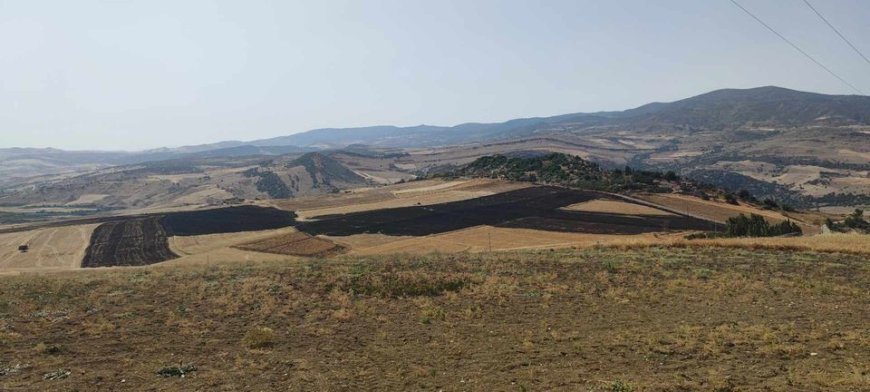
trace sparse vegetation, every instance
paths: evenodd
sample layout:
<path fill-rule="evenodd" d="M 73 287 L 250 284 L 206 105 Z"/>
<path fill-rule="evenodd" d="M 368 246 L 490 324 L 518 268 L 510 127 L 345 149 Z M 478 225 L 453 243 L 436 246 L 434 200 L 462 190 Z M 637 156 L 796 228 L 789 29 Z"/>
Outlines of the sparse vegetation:
<path fill-rule="evenodd" d="M 438 175 L 449 178 L 464 176 L 504 179 L 514 181 L 523 181 L 565 186 L 582 189 L 616 192 L 628 191 L 667 192 L 671 191 L 669 184 L 681 181 L 680 177 L 672 171 L 665 173 L 650 171 L 635 170 L 629 167 L 609 171 L 602 168 L 597 164 L 576 156 L 559 153 L 553 153 L 545 155 L 532 157 L 507 157 L 502 155 L 484 156 L 463 167 L 448 173 Z"/>
<path fill-rule="evenodd" d="M 870 232 L 870 223 L 864 217 L 864 211 L 861 209 L 856 209 L 847 216 L 842 222 L 836 222 L 827 217 L 825 223 L 828 228 L 833 231 L 838 231 L 842 232 L 852 230 L 859 232 Z"/>
<path fill-rule="evenodd" d="M 177 377 L 184 378 L 186 375 L 196 371 L 198 369 L 194 366 L 189 364 L 188 365 L 170 366 L 164 367 L 158 370 L 157 374 L 164 377 Z"/>
<path fill-rule="evenodd" d="M 259 191 L 268 194 L 270 197 L 279 199 L 284 198 L 289 198 L 293 196 L 293 192 L 281 178 L 279 175 L 271 171 L 261 171 L 257 168 L 252 168 L 242 173 L 246 177 L 257 177 L 256 188 Z"/>

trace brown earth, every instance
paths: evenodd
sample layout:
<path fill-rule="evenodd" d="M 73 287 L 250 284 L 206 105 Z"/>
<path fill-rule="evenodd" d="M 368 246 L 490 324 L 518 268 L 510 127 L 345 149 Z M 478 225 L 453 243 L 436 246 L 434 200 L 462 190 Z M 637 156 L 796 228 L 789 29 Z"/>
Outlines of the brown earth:
<path fill-rule="evenodd" d="M 294 232 L 292 233 L 282 234 L 237 245 L 234 247 L 244 250 L 277 254 L 309 257 L 334 255 L 343 251 L 342 247 L 326 239 L 312 236 L 302 232 Z"/>
<path fill-rule="evenodd" d="M 400 390 L 727 391 L 861 391 L 870 383 L 870 279 L 870 266 L 864 257 L 822 253 L 701 249 L 648 248 L 637 250 L 600 249 L 417 257 L 390 257 L 197 265 L 180 264 L 0 278 L 0 389 L 20 391 L 73 390 L 89 391 L 292 390 Z M 160 368 L 193 364 L 196 369 L 183 378 L 158 376 Z M 45 379 L 53 374 L 69 375 L 59 380 Z"/>

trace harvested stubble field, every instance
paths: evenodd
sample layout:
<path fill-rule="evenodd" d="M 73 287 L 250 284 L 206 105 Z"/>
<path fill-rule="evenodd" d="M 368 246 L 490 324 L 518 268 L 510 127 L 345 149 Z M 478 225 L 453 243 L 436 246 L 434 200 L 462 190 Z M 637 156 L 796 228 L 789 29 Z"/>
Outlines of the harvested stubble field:
<path fill-rule="evenodd" d="M 33 230 L 0 234 L 0 273 L 56 269 L 71 269 L 80 267 L 92 233 L 97 226 L 96 224 L 43 228 Z M 28 251 L 23 253 L 18 250 L 19 245 L 28 245 Z"/>
<path fill-rule="evenodd" d="M 599 199 L 575 204 L 563 208 L 563 209 L 572 211 L 599 212 L 615 214 L 636 215 L 648 215 L 673 216 L 674 214 L 663 210 L 642 205 L 619 200 L 607 199 Z"/>
<path fill-rule="evenodd" d="M 651 248 L 632 250 L 599 249 L 456 255 L 355 257 L 197 266 L 181 265 L 6 277 L 0 279 L 0 390 L 182 390 L 375 390 L 756 391 L 861 391 L 870 383 L 870 266 L 865 257 L 830 253 Z M 159 376 L 156 372 L 171 365 L 189 371 L 184 378 Z"/>

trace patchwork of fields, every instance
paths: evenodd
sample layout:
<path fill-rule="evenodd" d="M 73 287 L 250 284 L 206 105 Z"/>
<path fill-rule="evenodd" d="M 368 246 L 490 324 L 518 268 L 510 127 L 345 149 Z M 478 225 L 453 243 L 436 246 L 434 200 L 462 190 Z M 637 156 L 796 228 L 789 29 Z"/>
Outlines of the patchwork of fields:
<path fill-rule="evenodd" d="M 706 230 L 719 227 L 717 224 L 690 217 L 673 215 L 629 216 L 617 213 L 574 211 L 562 208 L 579 203 L 606 197 L 600 193 L 545 186 L 536 186 L 468 200 L 439 204 L 368 211 L 338 215 L 321 216 L 315 221 L 301 223 L 297 228 L 308 233 L 341 236 L 369 233 L 374 234 L 423 236 L 483 225 L 522 228 L 562 232 L 575 232 L 593 234 L 624 234 L 628 235 L 659 231 L 680 230 Z"/>
<path fill-rule="evenodd" d="M 720 230 L 725 219 L 740 213 L 761 213 L 771 220 L 796 219 L 807 233 L 817 232 L 819 216 L 759 210 L 745 205 L 738 206 L 681 195 L 663 194 L 627 196 L 485 179 L 449 181 L 435 180 L 417 181 L 378 188 L 366 188 L 315 198 L 288 199 L 234 207 L 127 216 L 113 216 L 38 225 L 34 229 L 8 228 L 0 234 L 6 254 L 0 261 L 0 272 L 21 272 L 66 268 L 145 265 L 171 260 L 175 263 L 244 260 L 270 260 L 282 257 L 326 257 L 342 253 L 367 254 L 498 251 L 524 249 L 681 243 L 686 232 Z M 724 246 L 774 246 L 774 242 L 737 240 L 707 242 Z M 32 237 L 32 252 L 22 253 L 15 249 Z M 819 249 L 845 249 L 841 241 Z M 779 239 L 776 246 L 784 242 L 799 245 L 800 239 Z"/>

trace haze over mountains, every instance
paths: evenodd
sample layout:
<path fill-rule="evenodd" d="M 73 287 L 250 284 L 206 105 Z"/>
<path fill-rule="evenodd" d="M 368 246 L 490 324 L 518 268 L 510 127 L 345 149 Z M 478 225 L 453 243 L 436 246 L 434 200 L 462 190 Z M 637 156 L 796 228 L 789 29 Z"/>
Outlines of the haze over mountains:
<path fill-rule="evenodd" d="M 669 103 L 652 103 L 626 111 L 567 114 L 549 117 L 517 119 L 493 124 L 469 123 L 448 127 L 424 125 L 409 127 L 382 126 L 320 129 L 274 138 L 249 141 L 226 141 L 209 144 L 134 152 L 68 151 L 52 149 L 0 148 L 0 186 L 48 186 L 58 178 L 76 174 L 99 173 L 99 169 L 120 166 L 113 172 L 124 171 L 123 166 L 169 160 L 189 160 L 196 165 L 209 160 L 209 165 L 237 167 L 231 161 L 248 161 L 254 157 L 290 155 L 295 158 L 306 152 L 321 151 L 372 181 L 381 183 L 410 177 L 440 166 L 462 163 L 484 154 L 538 151 L 568 152 L 608 165 L 672 170 L 719 185 L 750 190 L 757 194 L 772 195 L 785 200 L 805 196 L 828 203 L 837 198 L 837 194 L 868 195 L 870 189 L 870 96 L 828 95 L 796 91 L 777 87 L 760 87 L 749 89 L 724 89 Z M 363 158 L 329 152 L 339 149 L 362 151 Z M 382 159 L 380 163 L 360 164 L 359 159 Z"/>

